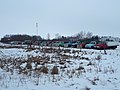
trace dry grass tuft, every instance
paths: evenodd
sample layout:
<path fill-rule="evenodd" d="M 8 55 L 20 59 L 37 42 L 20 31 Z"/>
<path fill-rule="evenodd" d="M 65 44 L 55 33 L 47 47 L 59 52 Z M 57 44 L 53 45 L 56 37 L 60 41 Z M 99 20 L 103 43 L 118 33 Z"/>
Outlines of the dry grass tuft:
<path fill-rule="evenodd" d="M 48 68 L 44 66 L 41 67 L 41 72 L 46 73 L 44 74 L 48 74 Z"/>
<path fill-rule="evenodd" d="M 52 69 L 51 75 L 52 74 L 58 74 L 58 70 L 59 71 L 57 66 L 54 66 Z"/>

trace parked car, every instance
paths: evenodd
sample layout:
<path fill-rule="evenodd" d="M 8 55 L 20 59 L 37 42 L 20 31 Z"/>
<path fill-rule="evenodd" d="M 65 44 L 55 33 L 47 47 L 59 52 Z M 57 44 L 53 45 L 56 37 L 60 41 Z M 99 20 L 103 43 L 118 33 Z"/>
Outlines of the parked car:
<path fill-rule="evenodd" d="M 58 47 L 64 47 L 64 42 L 58 42 Z"/>
<path fill-rule="evenodd" d="M 46 41 L 42 41 L 40 44 L 40 46 L 46 46 Z"/>
<path fill-rule="evenodd" d="M 90 43 L 85 45 L 85 48 L 91 48 L 89 49 L 94 48 L 94 46 L 98 43 L 95 41 L 91 41 Z"/>
<path fill-rule="evenodd" d="M 57 47 L 58 46 L 58 42 L 54 41 L 53 43 L 52 41 L 52 46 Z"/>
<path fill-rule="evenodd" d="M 98 45 L 97 43 L 94 47 L 96 49 L 101 49 L 99 50 L 106 49 L 116 49 L 117 47 L 118 45 L 119 47 L 119 43 L 117 42 L 105 41 L 101 42 L 100 41 Z"/>
<path fill-rule="evenodd" d="M 73 48 L 77 48 L 78 44 L 79 43 L 75 41 L 71 43 L 71 47 Z"/>
<path fill-rule="evenodd" d="M 89 43 L 82 42 L 84 43 L 79 44 L 80 49 L 81 48 L 85 48 L 85 45 Z"/>
<path fill-rule="evenodd" d="M 71 47 L 72 43 L 70 42 L 64 42 L 64 47 L 67 47 L 65 48 L 70 47 Z"/>
<path fill-rule="evenodd" d="M 54 43 L 54 46 L 59 47 L 64 47 L 64 42 L 60 42 L 58 41 Z"/>

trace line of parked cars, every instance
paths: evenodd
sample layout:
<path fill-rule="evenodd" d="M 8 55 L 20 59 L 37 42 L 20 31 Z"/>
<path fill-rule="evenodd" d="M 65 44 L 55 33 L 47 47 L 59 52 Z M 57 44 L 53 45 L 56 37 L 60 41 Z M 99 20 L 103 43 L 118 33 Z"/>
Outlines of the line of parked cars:
<path fill-rule="evenodd" d="M 70 41 L 72 42 L 68 41 L 70 42 L 56 41 L 58 42 L 51 42 L 52 44 L 52 46 L 60 47 L 64 47 L 69 48 L 67 47 L 77 48 L 77 47 L 80 43 L 76 41 Z M 49 46 L 49 45 L 48 44 L 48 46 Z"/>
<path fill-rule="evenodd" d="M 73 41 L 66 42 L 60 41 L 57 41 L 53 42 L 47 42 L 47 44 L 45 45 L 44 46 L 48 46 L 60 47 L 71 48 L 69 47 L 74 48 L 80 48 L 93 49 L 102 49 L 100 50 L 105 49 L 116 49 L 117 47 L 118 45 L 119 47 L 119 43 L 114 41 L 95 41 L 87 42 Z M 43 47 L 42 43 L 43 45 L 43 43 L 46 44 L 44 43 L 46 42 L 42 42 L 41 44 Z"/>
<path fill-rule="evenodd" d="M 119 47 L 119 42 L 111 41 L 88 41 L 90 42 L 82 41 L 50 41 L 52 40 L 46 41 L 37 41 L 33 42 L 29 40 L 25 40 L 27 41 L 23 41 L 25 42 L 20 44 L 25 45 L 32 45 L 47 46 L 60 47 L 71 48 L 69 47 L 74 48 L 79 48 L 94 49 L 116 49 L 117 47 L 118 45 Z M 18 43 L 14 42 L 15 43 L 11 42 L 11 44 L 15 44 L 15 45 L 20 43 L 16 42 Z"/>

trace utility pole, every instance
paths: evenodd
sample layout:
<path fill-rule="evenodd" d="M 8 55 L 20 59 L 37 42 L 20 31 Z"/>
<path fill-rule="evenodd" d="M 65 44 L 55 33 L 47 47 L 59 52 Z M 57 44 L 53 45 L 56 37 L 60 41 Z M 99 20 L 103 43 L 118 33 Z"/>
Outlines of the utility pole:
<path fill-rule="evenodd" d="M 38 23 L 36 23 L 36 33 L 38 37 Z"/>

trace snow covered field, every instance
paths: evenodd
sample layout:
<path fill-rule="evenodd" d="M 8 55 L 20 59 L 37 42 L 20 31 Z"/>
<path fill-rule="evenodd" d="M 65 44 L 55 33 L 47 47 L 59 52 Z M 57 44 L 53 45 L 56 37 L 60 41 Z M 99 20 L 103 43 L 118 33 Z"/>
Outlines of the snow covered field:
<path fill-rule="evenodd" d="M 81 49 L 67 48 L 53 48 L 43 47 L 45 48 L 35 49 L 5 48 L 0 48 L 0 90 L 51 90 L 55 89 L 60 90 L 120 90 L 120 47 L 114 50 L 106 50 L 107 54 L 105 54 L 103 50 L 84 49 L 80 50 Z"/>

